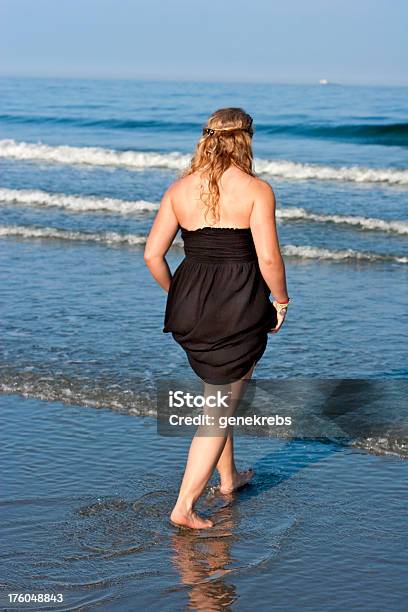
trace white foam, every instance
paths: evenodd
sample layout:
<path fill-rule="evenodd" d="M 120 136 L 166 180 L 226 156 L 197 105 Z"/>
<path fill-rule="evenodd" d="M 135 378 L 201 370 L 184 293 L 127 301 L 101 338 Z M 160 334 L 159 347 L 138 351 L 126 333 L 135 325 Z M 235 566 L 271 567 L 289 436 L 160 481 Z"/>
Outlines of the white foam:
<path fill-rule="evenodd" d="M 10 158 L 23 161 L 41 161 L 73 165 L 84 165 L 101 166 L 124 167 L 142 170 L 148 168 L 166 168 L 174 170 L 179 170 L 188 164 L 190 157 L 177 152 L 172 152 L 165 154 L 150 152 L 120 151 L 97 147 L 50 146 L 42 143 L 33 143 L 19 142 L 12 140 L 0 140 L 0 157 Z"/>
<path fill-rule="evenodd" d="M 29 239 L 33 238 L 56 239 L 72 241 L 78 241 L 97 242 L 107 244 L 117 244 L 144 245 L 147 237 L 130 234 L 120 234 L 116 232 L 105 232 L 97 233 L 74 231 L 48 227 L 40 228 L 32 226 L 6 225 L 0 226 L 0 237 L 15 236 Z"/>
<path fill-rule="evenodd" d="M 404 264 L 408 263 L 408 257 L 401 257 L 393 255 L 385 255 L 374 253 L 357 251 L 353 249 L 347 249 L 335 251 L 323 248 L 310 246 L 285 245 L 281 248 L 283 256 L 296 257 L 303 259 L 318 259 L 339 261 L 344 260 L 385 261 L 393 261 Z"/>
<path fill-rule="evenodd" d="M 374 454 L 383 455 L 387 455 L 403 457 L 408 457 L 408 440 L 406 436 L 397 437 L 394 435 L 386 434 L 382 436 L 376 436 L 358 439 L 351 445 L 360 448 L 361 448 Z"/>
<path fill-rule="evenodd" d="M 146 235 L 120 234 L 116 232 L 105 232 L 97 233 L 74 231 L 48 227 L 41 228 L 33 226 L 7 225 L 0 225 L 0 237 L 19 237 L 29 239 L 41 238 L 46 239 L 58 239 L 70 241 L 81 241 L 102 243 L 107 245 L 124 244 L 135 246 L 143 246 L 146 242 Z M 336 251 L 312 246 L 285 245 L 281 247 L 283 255 L 303 259 L 346 260 L 385 261 L 392 261 L 403 264 L 408 264 L 408 257 L 362 252 L 350 249 Z M 176 248 L 183 244 L 179 237 L 173 243 Z"/>
<path fill-rule="evenodd" d="M 408 234 L 408 221 L 389 221 L 376 218 L 370 218 L 359 216 L 335 215 L 329 215 L 317 213 L 298 207 L 288 207 L 282 208 L 276 210 L 276 218 L 284 220 L 308 220 L 317 222 L 341 224 L 354 226 L 366 230 L 390 232 L 404 235 Z"/>
<path fill-rule="evenodd" d="M 57 207 L 76 212 L 90 212 L 95 211 L 110 212 L 124 215 L 157 210 L 158 204 L 142 200 L 136 201 L 129 201 L 107 197 L 101 198 L 90 196 L 70 195 L 62 193 L 52 193 L 39 190 L 9 189 L 0 188 L 0 201 L 6 203 L 14 203 L 32 206 L 49 207 Z"/>
<path fill-rule="evenodd" d="M 0 141 L 0 157 L 9 158 L 25 161 L 38 161 L 74 165 L 79 164 L 97 166 L 123 167 L 138 170 L 153 168 L 165 168 L 173 170 L 182 170 L 187 166 L 192 156 L 176 152 L 162 153 L 130 151 L 119 151 L 105 148 L 93 147 L 52 146 L 41 143 L 32 143 L 20 142 L 9 139 Z M 408 185 L 408 169 L 380 168 L 371 168 L 359 166 L 347 166 L 339 167 L 315 164 L 306 164 L 284 160 L 255 159 L 255 168 L 258 173 L 291 180 L 321 180 L 348 181 L 360 183 L 382 183 L 394 185 Z"/>
<path fill-rule="evenodd" d="M 408 185 L 408 169 L 381 168 L 371 168 L 359 166 L 344 166 L 340 167 L 315 164 L 305 164 L 296 162 L 280 160 L 272 161 L 258 159 L 256 162 L 256 168 L 257 172 L 290 180 L 299 180 L 342 181 L 361 183 L 384 183 L 394 185 Z"/>
<path fill-rule="evenodd" d="M 61 193 L 52 193 L 40 190 L 33 190 L 0 188 L 0 203 L 26 205 L 24 206 L 56 207 L 75 212 L 106 212 L 123 215 L 138 214 L 142 212 L 155 212 L 160 204 L 143 200 L 133 201 L 104 197 L 73 195 Z M 359 229 L 374 231 L 382 231 L 404 235 L 408 235 L 408 221 L 390 221 L 374 218 L 368 218 L 360 216 L 328 215 L 313 212 L 300 207 L 284 207 L 276 209 L 276 215 L 278 219 L 289 221 L 294 220 L 306 220 L 314 222 L 333 223 L 353 226 Z"/>

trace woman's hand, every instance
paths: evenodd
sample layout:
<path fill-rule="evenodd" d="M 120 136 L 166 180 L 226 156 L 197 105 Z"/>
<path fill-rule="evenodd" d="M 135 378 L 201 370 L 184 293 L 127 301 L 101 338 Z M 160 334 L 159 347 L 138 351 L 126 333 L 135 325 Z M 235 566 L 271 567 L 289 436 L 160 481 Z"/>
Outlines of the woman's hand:
<path fill-rule="evenodd" d="M 277 325 L 273 328 L 271 329 L 269 333 L 277 333 L 280 329 L 285 319 L 286 315 L 287 309 L 283 309 L 283 310 L 277 312 Z"/>
<path fill-rule="evenodd" d="M 289 304 L 290 298 L 287 298 L 287 301 L 279 303 L 275 300 L 273 300 L 272 304 L 276 311 L 277 323 L 275 327 L 270 330 L 270 333 L 277 333 L 280 329 L 285 319 L 287 313 L 287 309 Z"/>

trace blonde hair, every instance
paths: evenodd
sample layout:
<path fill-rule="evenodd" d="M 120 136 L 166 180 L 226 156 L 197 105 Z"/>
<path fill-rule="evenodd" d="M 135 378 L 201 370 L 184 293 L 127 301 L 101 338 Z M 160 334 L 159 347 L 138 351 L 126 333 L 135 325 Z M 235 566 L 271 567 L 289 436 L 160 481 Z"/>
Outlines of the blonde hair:
<path fill-rule="evenodd" d="M 224 108 L 216 111 L 210 116 L 203 130 L 203 134 L 197 144 L 189 166 L 181 175 L 186 176 L 197 171 L 208 178 L 208 191 L 204 191 L 204 185 L 200 185 L 200 198 L 205 206 L 205 220 L 210 215 L 213 225 L 220 220 L 219 205 L 220 192 L 218 183 L 226 169 L 233 165 L 250 175 L 255 176 L 253 168 L 252 137 L 253 133 L 252 122 L 252 117 L 240 108 Z"/>

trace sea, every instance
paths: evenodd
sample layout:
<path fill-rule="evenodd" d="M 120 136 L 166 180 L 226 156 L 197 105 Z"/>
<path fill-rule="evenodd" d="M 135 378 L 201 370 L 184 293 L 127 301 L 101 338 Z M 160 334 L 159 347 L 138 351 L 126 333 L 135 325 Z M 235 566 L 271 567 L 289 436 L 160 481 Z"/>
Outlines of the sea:
<path fill-rule="evenodd" d="M 408 485 L 407 330 L 408 211 L 408 141 L 407 88 L 332 84 L 293 84 L 0 77 L 0 419 L 2 423 L 0 512 L 4 531 L 0 578 L 3 609 L 114 610 L 154 609 L 258 610 L 403 610 L 408 595 L 401 569 L 408 560 L 404 507 Z M 364 434 L 340 441 L 328 436 L 283 438 L 274 433 L 237 437 L 237 459 L 255 466 L 254 482 L 228 501 L 217 493 L 215 480 L 204 495 L 203 511 L 218 518 L 214 530 L 196 534 L 175 531 L 166 521 L 181 478 L 189 439 L 159 436 L 156 429 L 157 382 L 179 377 L 194 380 L 183 350 L 162 330 L 166 295 L 151 277 L 143 261 L 143 247 L 163 193 L 188 164 L 207 117 L 218 108 L 238 105 L 253 116 L 255 131 L 253 141 L 255 172 L 273 186 L 277 201 L 276 218 L 291 304 L 281 332 L 272 335 L 254 376 L 263 381 L 336 381 L 349 389 L 369 389 L 371 399 L 379 385 L 387 391 L 383 401 L 372 402 L 365 413 Z M 64 602 L 10 602 L 9 593 L 64 593 Z M 178 236 L 167 257 L 172 271 L 183 259 L 182 244 Z"/>

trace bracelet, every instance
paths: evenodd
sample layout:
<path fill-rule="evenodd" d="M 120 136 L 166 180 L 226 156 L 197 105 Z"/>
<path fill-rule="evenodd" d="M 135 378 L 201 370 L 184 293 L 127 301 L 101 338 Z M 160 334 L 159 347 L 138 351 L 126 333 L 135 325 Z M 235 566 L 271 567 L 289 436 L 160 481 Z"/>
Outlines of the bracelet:
<path fill-rule="evenodd" d="M 289 306 L 289 301 L 285 303 L 279 303 L 278 301 L 274 300 L 272 303 L 275 308 L 279 314 L 283 311 L 287 312 L 288 304 Z"/>

